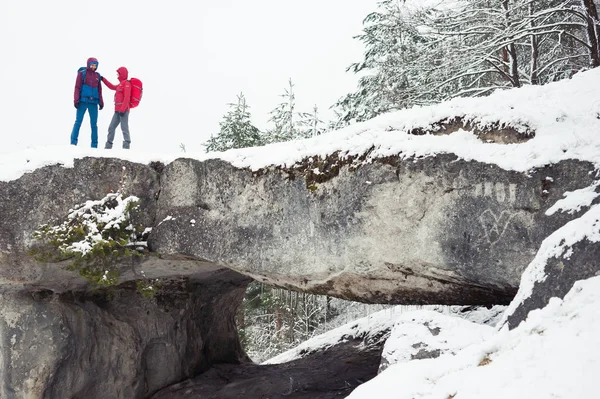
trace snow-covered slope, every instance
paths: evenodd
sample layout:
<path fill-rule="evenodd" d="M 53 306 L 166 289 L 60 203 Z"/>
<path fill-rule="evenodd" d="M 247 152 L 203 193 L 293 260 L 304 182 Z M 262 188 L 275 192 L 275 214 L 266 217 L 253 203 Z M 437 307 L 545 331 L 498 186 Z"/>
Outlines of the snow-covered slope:
<path fill-rule="evenodd" d="M 509 316 L 512 315 L 516 308 L 520 305 L 531 295 L 535 283 L 542 281 L 546 278 L 546 273 L 545 269 L 547 262 L 550 258 L 569 258 L 572 253 L 572 248 L 575 244 L 585 240 L 592 243 L 600 242 L 600 204 L 594 205 L 580 217 L 568 223 L 544 240 L 539 251 L 534 259 L 522 275 L 518 293 L 508 308 L 500 321 L 500 325 L 504 324 Z M 584 190 L 579 190 L 582 204 L 588 200 Z M 600 268 L 600 259 L 598 259 L 598 268 Z"/>
<path fill-rule="evenodd" d="M 527 320 L 514 330 L 503 329 L 488 340 L 468 347 L 455 355 L 448 354 L 436 359 L 415 360 L 391 366 L 376 378 L 358 387 L 348 398 L 354 399 L 389 398 L 399 399 L 406 398 L 472 399 L 541 398 L 598 398 L 597 377 L 600 372 L 600 336 L 597 332 L 600 327 L 600 276 L 584 281 L 578 282 L 564 300 L 555 299 L 544 309 L 531 312 Z"/>
<path fill-rule="evenodd" d="M 414 324 L 419 321 L 432 321 L 431 328 L 435 328 L 439 325 L 446 327 L 451 325 L 453 330 L 457 331 L 456 327 L 463 329 L 465 325 L 473 326 L 471 337 L 465 337 L 463 342 L 477 340 L 484 335 L 481 331 L 487 330 L 491 333 L 499 315 L 506 308 L 502 306 L 495 306 L 490 309 L 483 307 L 476 308 L 465 312 L 466 307 L 460 306 L 405 306 L 401 305 L 382 310 L 324 333 L 306 341 L 294 348 L 268 360 L 263 364 L 274 364 L 288 362 L 302 357 L 306 354 L 326 349 L 341 342 L 359 337 L 367 340 L 369 336 L 375 337 L 385 335 L 384 340 L 388 337 L 393 327 L 400 324 Z M 450 349 L 467 345 L 456 341 L 457 345 Z M 404 332 L 400 332 L 391 335 L 396 337 Z M 389 347 L 390 351 L 396 352 L 396 348 Z M 398 352 L 392 356 L 401 356 Z"/>

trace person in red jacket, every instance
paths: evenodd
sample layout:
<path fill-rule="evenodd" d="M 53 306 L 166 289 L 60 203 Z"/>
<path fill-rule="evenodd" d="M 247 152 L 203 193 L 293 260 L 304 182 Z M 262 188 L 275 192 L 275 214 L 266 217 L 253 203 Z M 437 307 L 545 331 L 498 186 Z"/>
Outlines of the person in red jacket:
<path fill-rule="evenodd" d="M 115 106 L 115 112 L 109 126 L 107 140 L 105 145 L 105 149 L 112 149 L 116 129 L 120 123 L 123 136 L 123 149 L 129 149 L 131 143 L 128 123 L 130 110 L 131 84 L 128 80 L 128 70 L 124 67 L 117 68 L 117 74 L 119 83 L 118 85 L 114 85 L 104 77 L 102 77 L 102 82 L 110 89 L 116 91 L 114 96 Z"/>

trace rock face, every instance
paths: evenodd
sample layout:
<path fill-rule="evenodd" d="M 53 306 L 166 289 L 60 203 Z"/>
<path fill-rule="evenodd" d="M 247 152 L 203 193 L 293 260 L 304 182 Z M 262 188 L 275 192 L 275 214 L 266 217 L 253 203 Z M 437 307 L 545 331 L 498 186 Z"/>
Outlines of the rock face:
<path fill-rule="evenodd" d="M 186 159 L 177 160 L 166 167 L 161 177 L 162 189 L 158 202 L 157 221 L 161 221 L 149 239 L 152 250 L 165 254 L 181 253 L 216 262 L 270 284 L 368 302 L 419 304 L 488 304 L 508 303 L 516 291 L 522 271 L 534 256 L 542 240 L 569 219 L 568 215 L 545 216 L 543 212 L 567 191 L 589 185 L 592 165 L 573 161 L 534 171 L 527 174 L 510 172 L 488 165 L 458 160 L 454 156 L 447 155 L 415 160 L 384 160 L 362 165 L 354 170 L 348 166 L 339 167 L 337 175 L 321 183 L 308 183 L 298 172 L 272 169 L 258 175 L 217 160 L 202 162 Z"/>
<path fill-rule="evenodd" d="M 193 377 L 216 364 L 235 364 L 247 360 L 240 346 L 233 318 L 250 277 L 278 286 L 369 302 L 416 304 L 497 304 L 509 302 L 518 287 L 520 275 L 545 237 L 573 217 L 564 213 L 546 217 L 543 212 L 566 192 L 590 185 L 591 164 L 572 161 L 524 174 L 505 171 L 494 167 L 445 155 L 423 159 L 386 159 L 360 165 L 332 159 L 326 168 L 283 169 L 273 168 L 254 173 L 217 160 L 202 162 L 182 158 L 161 169 L 112 159 L 88 158 L 76 161 L 74 167 L 46 166 L 11 182 L 0 182 L 0 396 L 4 398 L 142 398 L 176 382 Z M 42 224 L 63 218 L 75 204 L 104 197 L 105 193 L 119 189 L 140 198 L 143 214 L 138 222 L 153 229 L 148 245 L 158 255 L 124 270 L 123 283 L 111 293 L 89 294 L 84 280 L 62 269 L 61 265 L 36 263 L 27 253 L 33 242 L 30 234 Z M 316 388 L 325 378 L 336 391 L 340 380 L 299 364 L 286 369 L 299 383 L 293 397 L 332 397 Z M 244 366 L 238 391 L 252 396 L 256 380 L 284 389 L 276 380 L 284 376 L 281 371 Z M 164 288 L 155 302 L 143 300 L 132 288 L 138 266 L 150 277 L 164 279 Z M 332 356 L 332 371 L 347 361 L 343 357 Z M 368 377 L 364 369 L 357 368 L 348 375 Z M 203 387 L 191 381 L 192 392 L 204 392 Z M 162 391 L 162 397 L 178 397 L 171 391 Z"/>
<path fill-rule="evenodd" d="M 88 294 L 76 292 L 57 294 L 50 291 L 3 293 L 0 304 L 0 343 L 1 347 L 0 398 L 142 398 L 168 385 L 196 375 L 217 363 L 238 363 L 247 360 L 239 343 L 233 315 L 244 294 L 247 279 L 230 271 L 223 271 L 200 283 L 183 280 L 166 284 L 153 302 L 138 295 L 133 284 L 125 284 L 109 294 Z"/>
<path fill-rule="evenodd" d="M 285 364 L 267 365 L 244 364 L 239 366 L 219 365 L 198 377 L 172 386 L 157 393 L 151 399 L 207 398 L 212 399 L 263 398 L 322 399 L 345 398 L 360 384 L 376 376 L 383 342 L 367 346 L 361 339 L 354 339 L 333 346 Z"/>
<path fill-rule="evenodd" d="M 520 323 L 526 319 L 530 311 L 543 308 L 548 304 L 550 299 L 554 297 L 563 298 L 571 289 L 576 281 L 581 280 L 585 280 L 600 275 L 600 243 L 585 240 L 577 243 L 571 247 L 571 252 L 568 257 L 552 258 L 547 261 L 544 272 L 545 278 L 541 281 L 536 282 L 533 287 L 531 294 L 521 302 L 511 314 L 506 318 L 506 322 L 510 329 L 517 327 Z M 598 229 L 600 232 L 600 225 Z"/>
<path fill-rule="evenodd" d="M 27 255 L 27 248 L 32 244 L 31 234 L 39 225 L 65 216 L 71 207 L 86 200 L 102 198 L 106 193 L 121 188 L 126 194 L 139 196 L 144 211 L 139 222 L 146 226 L 154 225 L 156 200 L 160 191 L 159 174 L 147 166 L 115 160 L 86 158 L 75 162 L 73 169 L 56 166 L 43 168 L 10 183 L 0 182 L 0 397 L 8 399 L 33 398 L 143 398 L 166 386 L 201 373 L 214 364 L 237 363 L 248 360 L 241 347 L 233 319 L 250 279 L 230 270 L 182 257 L 163 258 L 153 257 L 142 265 L 149 277 L 172 277 L 165 280 L 158 296 L 152 301 L 142 298 L 137 292 L 133 283 L 125 283 L 110 292 L 88 293 L 84 280 L 56 265 L 36 262 Z M 135 279 L 133 273 L 127 269 L 123 280 Z"/>
<path fill-rule="evenodd" d="M 153 226 L 157 199 L 160 190 L 159 175 L 147 166 L 114 159 L 92 158 L 85 158 L 74 162 L 74 168 L 65 168 L 58 166 L 45 167 L 24 175 L 20 179 L 9 182 L 0 182 L 0 280 L 0 287 L 13 287 L 34 285 L 39 283 L 47 288 L 63 291 L 73 289 L 76 281 L 67 281 L 72 274 L 60 273 L 60 268 L 43 265 L 27 256 L 27 251 L 33 243 L 31 234 L 43 224 L 66 217 L 69 209 L 88 200 L 102 199 L 108 192 L 115 192 L 121 188 L 129 195 L 139 196 L 144 211 L 140 223 L 147 226 Z"/>
<path fill-rule="evenodd" d="M 97 199 L 118 188 L 125 168 L 125 191 L 141 198 L 145 225 L 154 227 L 149 243 L 151 250 L 161 254 L 160 262 L 149 262 L 145 270 L 154 276 L 195 275 L 196 269 L 176 270 L 180 259 L 194 259 L 212 267 L 226 267 L 265 282 L 309 292 L 326 294 L 368 302 L 419 304 L 496 304 L 508 302 L 516 292 L 522 271 L 534 256 L 542 240 L 573 217 L 567 214 L 544 215 L 545 210 L 569 191 L 588 186 L 592 180 L 590 164 L 574 161 L 564 162 L 526 174 L 510 172 L 488 165 L 458 160 L 450 154 L 418 160 L 391 159 L 365 164 L 359 167 L 341 166 L 327 181 L 308 183 L 301 171 L 273 169 L 252 173 L 218 160 L 200 161 L 181 159 L 166 166 L 160 175 L 149 167 L 116 160 L 88 158 L 78 161 L 73 169 L 47 166 L 10 183 L 0 182 L 0 261 L 7 266 L 0 269 L 0 282 L 60 290 L 73 289 L 56 267 L 34 262 L 24 254 L 32 242 L 31 232 L 50 219 L 64 216 L 70 207 L 87 199 Z"/>

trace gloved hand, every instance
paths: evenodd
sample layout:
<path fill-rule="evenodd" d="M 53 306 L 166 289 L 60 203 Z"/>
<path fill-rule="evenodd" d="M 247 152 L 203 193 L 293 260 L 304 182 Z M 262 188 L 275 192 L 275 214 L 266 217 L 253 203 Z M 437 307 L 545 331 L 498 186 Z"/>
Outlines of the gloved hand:
<path fill-rule="evenodd" d="M 74 106 L 77 110 L 79 107 L 79 102 L 75 102 L 74 105 Z"/>
<path fill-rule="evenodd" d="M 101 104 L 99 106 L 99 110 L 102 110 L 104 106 L 105 105 Z"/>

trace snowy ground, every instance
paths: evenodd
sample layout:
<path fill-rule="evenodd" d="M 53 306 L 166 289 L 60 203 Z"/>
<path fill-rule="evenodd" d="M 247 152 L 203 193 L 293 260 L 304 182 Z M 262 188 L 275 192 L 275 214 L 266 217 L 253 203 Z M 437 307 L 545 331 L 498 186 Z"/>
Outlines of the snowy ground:
<path fill-rule="evenodd" d="M 407 320 L 411 320 L 419 315 L 425 315 L 426 320 L 431 320 L 434 313 L 450 319 L 460 319 L 473 326 L 474 331 L 479 327 L 492 328 L 499 320 L 497 316 L 506 307 L 502 306 L 495 306 L 489 310 L 482 307 L 467 313 L 462 313 L 463 306 L 439 306 L 435 305 L 421 306 L 411 306 L 399 305 L 384 309 L 326 332 L 306 341 L 294 348 L 264 362 L 264 364 L 276 364 L 288 362 L 302 357 L 302 353 L 310 353 L 328 348 L 342 342 L 367 335 L 372 336 L 378 336 L 382 331 L 391 330 L 394 326 Z"/>
<path fill-rule="evenodd" d="M 350 155 L 361 154 L 374 147 L 371 157 L 395 155 L 406 157 L 434 156 L 439 153 L 453 153 L 462 158 L 495 164 L 504 169 L 527 172 L 531 168 L 574 158 L 600 165 L 600 68 L 575 75 L 573 79 L 538 87 L 528 87 L 495 93 L 487 98 L 457 99 L 435 106 L 405 110 L 384 115 L 367 122 L 311 139 L 247 149 L 208 154 L 151 154 L 119 150 L 95 150 L 69 146 L 38 148 L 16 153 L 3 154 L 0 160 L 0 181 L 9 181 L 41 166 L 59 163 L 71 167 L 74 159 L 85 156 L 116 157 L 144 163 L 155 161 L 169 162 L 181 156 L 203 160 L 218 157 L 238 166 L 256 169 L 271 165 L 291 166 L 306 157 L 331 154 L 337 151 Z M 358 388 L 350 398 L 455 398 L 598 398 L 597 377 L 600 373 L 600 276 L 577 284 L 564 300 L 555 299 L 544 309 L 532 312 L 526 322 L 510 332 L 505 329 L 496 331 L 484 340 L 476 339 L 461 349 L 432 360 L 415 360 L 391 366 L 376 378 Z M 596 196 L 595 187 L 584 188 L 568 195 L 548 212 L 565 212 L 579 208 L 588 209 L 584 215 L 566 225 L 545 240 L 536 257 L 523 276 L 520 290 L 508 313 L 529 293 L 534 282 L 543 279 L 545 262 L 551 256 L 569 256 L 569 246 L 581 240 L 600 241 L 600 205 L 590 205 Z M 447 136 L 416 136 L 405 133 L 411 129 L 430 126 L 443 119 L 459 117 L 484 126 L 499 124 L 510 126 L 520 131 L 535 131 L 535 137 L 526 143 L 506 145 L 482 142 L 470 132 L 462 130 Z M 373 331 L 386 327 L 397 319 L 388 317 L 385 321 L 376 317 L 358 322 L 357 327 Z M 314 345 L 328 345 L 330 337 L 315 338 Z"/>
<path fill-rule="evenodd" d="M 448 354 L 436 359 L 416 360 L 391 366 L 377 377 L 357 388 L 348 398 L 354 399 L 391 398 L 397 399 L 430 398 L 478 399 L 535 398 L 598 398 L 597 377 L 600 372 L 600 334 L 600 276 L 577 283 L 563 301 L 555 297 L 545 309 L 532 311 L 527 320 L 514 330 L 503 329 L 487 340 L 468 347 L 454 355 Z"/>

